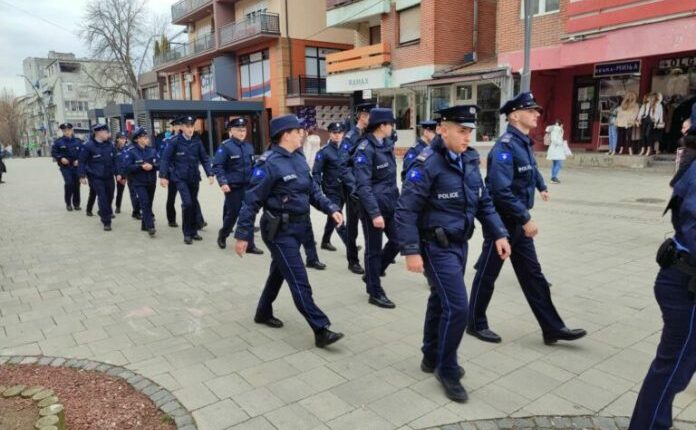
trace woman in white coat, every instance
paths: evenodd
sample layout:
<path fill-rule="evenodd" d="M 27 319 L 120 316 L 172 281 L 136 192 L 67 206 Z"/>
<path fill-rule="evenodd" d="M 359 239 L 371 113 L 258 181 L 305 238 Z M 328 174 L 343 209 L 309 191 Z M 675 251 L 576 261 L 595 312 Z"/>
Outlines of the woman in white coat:
<path fill-rule="evenodd" d="M 563 122 L 559 119 L 553 124 L 548 126 L 545 131 L 548 137 L 545 141 L 548 143 L 547 160 L 552 160 L 551 181 L 558 184 L 560 181 L 558 175 L 566 158 L 566 151 L 564 141 Z"/>

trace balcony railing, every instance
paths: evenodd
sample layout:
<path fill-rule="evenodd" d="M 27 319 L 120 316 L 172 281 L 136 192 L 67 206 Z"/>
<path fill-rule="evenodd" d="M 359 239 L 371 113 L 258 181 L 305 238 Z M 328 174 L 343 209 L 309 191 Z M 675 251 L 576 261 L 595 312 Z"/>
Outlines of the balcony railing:
<path fill-rule="evenodd" d="M 214 34 L 210 33 L 196 39 L 188 43 L 173 49 L 158 56 L 154 56 L 154 66 L 158 66 L 167 63 L 194 56 L 205 51 L 215 48 L 215 43 Z"/>
<path fill-rule="evenodd" d="M 180 0 L 180 1 L 171 6 L 172 21 L 175 22 L 190 13 L 194 11 L 207 4 L 212 2 L 212 0 Z"/>
<path fill-rule="evenodd" d="M 359 0 L 326 0 L 326 10 L 329 10 L 337 7 L 341 7 L 357 1 Z"/>
<path fill-rule="evenodd" d="M 326 78 L 300 75 L 294 78 L 287 78 L 287 95 L 322 95 L 327 94 L 326 89 Z"/>
<path fill-rule="evenodd" d="M 256 36 L 264 34 L 275 35 L 280 35 L 279 15 L 274 13 L 262 13 L 242 21 L 231 23 L 224 26 L 219 29 L 220 41 L 220 46 L 226 46 Z"/>
<path fill-rule="evenodd" d="M 366 69 L 385 66 L 391 62 L 389 45 L 386 43 L 372 45 L 339 52 L 327 55 L 326 60 L 328 73 L 335 73 L 353 70 Z"/>

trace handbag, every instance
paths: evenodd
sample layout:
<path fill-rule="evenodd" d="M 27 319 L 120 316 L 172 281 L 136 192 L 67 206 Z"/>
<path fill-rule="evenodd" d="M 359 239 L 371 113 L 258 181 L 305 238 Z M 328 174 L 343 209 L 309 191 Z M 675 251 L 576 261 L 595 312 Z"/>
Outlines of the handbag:
<path fill-rule="evenodd" d="M 551 142 L 551 136 L 550 132 L 546 131 L 544 137 L 543 142 L 545 146 L 550 146 Z"/>

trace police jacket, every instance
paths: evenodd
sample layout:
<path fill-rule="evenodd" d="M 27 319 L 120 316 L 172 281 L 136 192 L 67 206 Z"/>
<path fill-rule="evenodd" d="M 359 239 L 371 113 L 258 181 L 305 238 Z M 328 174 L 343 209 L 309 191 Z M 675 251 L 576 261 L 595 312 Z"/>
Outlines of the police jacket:
<path fill-rule="evenodd" d="M 522 224 L 528 222 L 531 217 L 529 211 L 534 205 L 535 188 L 541 192 L 548 189 L 537 167 L 533 152 L 531 139 L 513 126 L 508 125 L 507 131 L 494 145 L 489 153 L 486 180 L 486 184 L 495 205 L 497 211 L 504 220 L 510 220 Z"/>
<path fill-rule="evenodd" d="M 159 159 L 156 148 L 152 146 L 143 147 L 136 145 L 127 151 L 124 160 L 124 170 L 127 174 L 132 185 L 155 185 L 157 180 L 157 170 L 159 166 Z M 149 171 L 142 169 L 145 163 L 153 164 L 153 169 Z"/>
<path fill-rule="evenodd" d="M 103 142 L 98 142 L 91 137 L 83 147 L 80 153 L 78 171 L 80 177 L 88 176 L 100 179 L 113 179 L 116 173 L 116 151 L 111 141 L 107 140 Z"/>
<path fill-rule="evenodd" d="M 178 134 L 168 142 L 161 159 L 160 173 L 160 177 L 169 180 L 187 182 L 198 182 L 201 180 L 199 168 L 199 162 L 202 166 L 207 176 L 213 176 L 208 155 L 199 136 L 195 133 L 190 140 L 185 138 L 183 134 Z"/>
<path fill-rule="evenodd" d="M 415 144 L 408 150 L 404 156 L 403 161 L 401 176 L 402 182 L 406 177 L 406 175 L 416 158 L 421 152 L 424 149 L 428 146 L 423 140 L 419 138 Z"/>
<path fill-rule="evenodd" d="M 273 145 L 271 149 L 267 151 L 259 158 L 253 171 L 251 181 L 242 206 L 235 234 L 235 239 L 248 240 L 253 236 L 254 219 L 256 214 L 262 207 L 277 217 L 284 212 L 293 215 L 304 215 L 309 213 L 311 205 L 328 214 L 340 211 L 339 207 L 330 201 L 321 191 L 318 185 L 312 180 L 309 167 L 303 154 L 299 151 L 290 152 L 277 145 Z"/>
<path fill-rule="evenodd" d="M 354 175 L 353 170 L 352 158 L 357 147 L 358 142 L 361 138 L 362 132 L 357 126 L 353 126 L 343 137 L 339 150 L 340 174 L 343 183 L 349 192 L 355 192 L 357 186 Z"/>
<path fill-rule="evenodd" d="M 127 162 L 126 158 L 129 151 L 134 147 L 132 143 L 128 142 L 121 149 L 115 148 L 116 152 L 116 175 L 119 175 L 123 177 L 128 177 L 129 173 L 126 168 L 126 164 Z"/>
<path fill-rule="evenodd" d="M 60 137 L 54 141 L 51 150 L 51 155 L 61 168 L 67 168 L 74 167 L 73 162 L 79 160 L 79 156 L 82 149 L 83 144 L 81 140 L 74 137 L 70 138 L 64 137 Z M 69 161 L 69 165 L 63 165 L 60 161 L 61 158 L 65 158 Z"/>
<path fill-rule="evenodd" d="M 314 180 L 320 187 L 324 193 L 331 193 L 336 194 L 341 192 L 341 174 L 340 149 L 338 144 L 329 139 L 328 143 L 317 152 L 312 170 L 312 175 Z"/>
<path fill-rule="evenodd" d="M 221 143 L 214 157 L 213 164 L 213 171 L 220 186 L 226 185 L 235 186 L 243 186 L 248 184 L 250 179 L 253 166 L 254 148 L 252 144 L 248 142 L 231 138 Z"/>
<path fill-rule="evenodd" d="M 457 161 L 453 160 L 440 137 L 436 137 L 430 147 L 423 150 L 414 161 L 403 185 L 402 193 L 399 199 L 395 215 L 400 247 L 403 255 L 419 254 L 421 234 L 431 231 L 438 227 L 443 228 L 450 239 L 465 243 L 474 232 L 474 218 L 478 218 L 485 230 L 497 239 L 507 237 L 508 233 L 497 212 L 480 173 L 480 158 L 478 152 L 471 147 L 461 155 L 461 169 Z"/>
<path fill-rule="evenodd" d="M 692 261 L 696 262 L 696 161 L 692 161 L 689 167 L 673 185 L 673 193 L 669 208 L 671 208 L 671 219 L 675 232 L 674 238 L 680 246 L 686 248 L 691 256 Z"/>
<path fill-rule="evenodd" d="M 381 142 L 369 132 L 359 143 L 353 158 L 354 172 L 357 188 L 357 194 L 364 209 L 372 220 L 378 216 L 393 214 L 399 195 L 396 174 L 396 162 L 393 151 L 393 142 L 389 139 L 385 139 Z"/>

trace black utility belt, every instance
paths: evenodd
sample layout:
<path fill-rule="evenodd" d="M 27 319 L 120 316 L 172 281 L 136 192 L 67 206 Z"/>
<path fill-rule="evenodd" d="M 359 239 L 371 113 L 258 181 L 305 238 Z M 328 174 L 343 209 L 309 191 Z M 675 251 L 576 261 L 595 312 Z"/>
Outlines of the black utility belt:
<path fill-rule="evenodd" d="M 283 224 L 292 223 L 298 223 L 305 222 L 310 220 L 310 213 L 298 214 L 293 214 L 285 212 L 278 213 L 274 213 L 269 211 L 264 211 L 264 215 L 268 216 L 270 218 L 274 218 L 280 219 Z"/>
<path fill-rule="evenodd" d="M 423 241 L 435 241 L 439 246 L 444 247 L 448 247 L 451 243 L 460 244 L 464 242 L 461 238 L 456 236 L 449 233 L 441 227 L 438 227 L 430 229 L 424 230 L 420 232 L 420 236 Z"/>
<path fill-rule="evenodd" d="M 696 263 L 689 253 L 678 250 L 676 245 L 671 238 L 664 241 L 657 251 L 656 260 L 659 266 L 664 269 L 672 267 L 691 277 L 689 284 L 689 292 L 696 294 Z"/>

